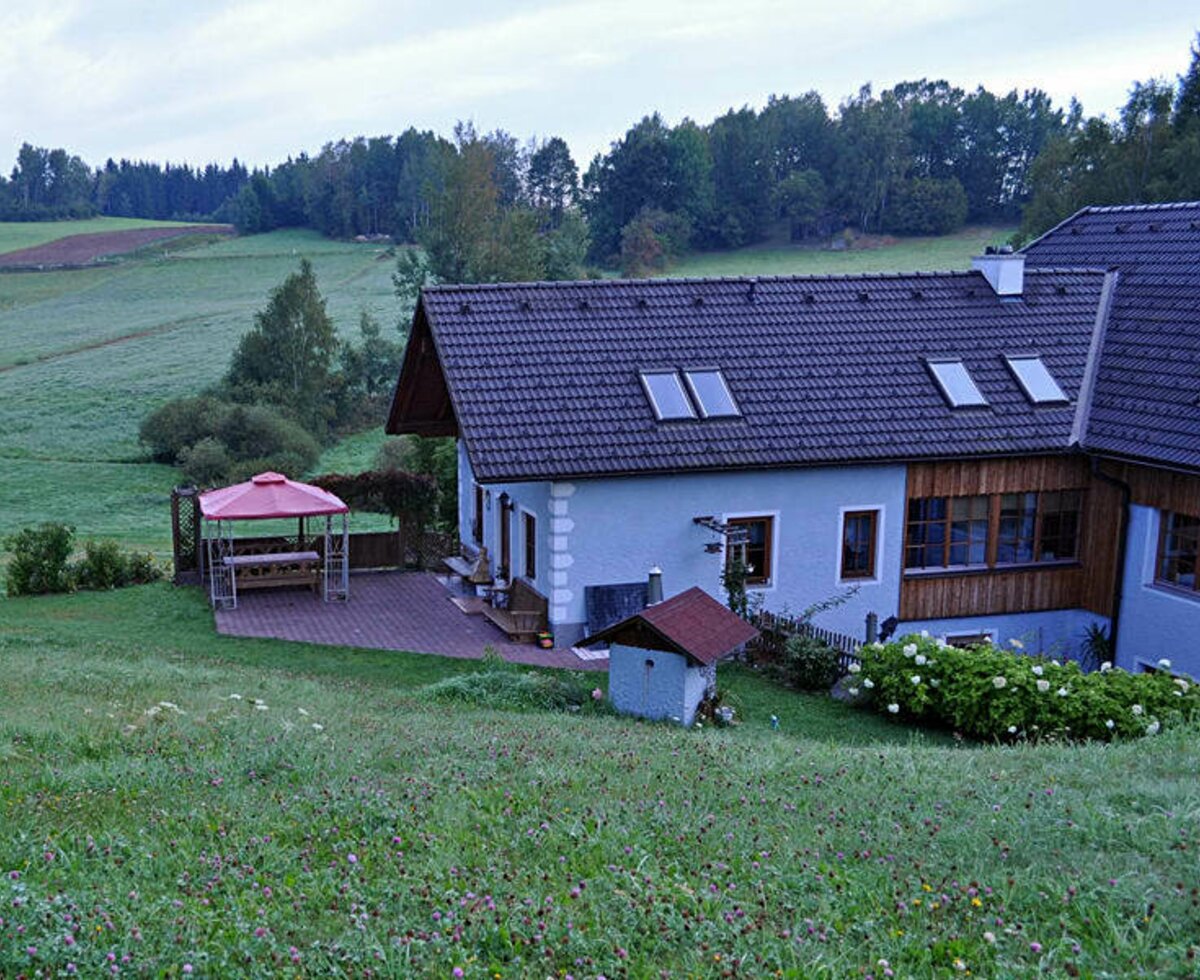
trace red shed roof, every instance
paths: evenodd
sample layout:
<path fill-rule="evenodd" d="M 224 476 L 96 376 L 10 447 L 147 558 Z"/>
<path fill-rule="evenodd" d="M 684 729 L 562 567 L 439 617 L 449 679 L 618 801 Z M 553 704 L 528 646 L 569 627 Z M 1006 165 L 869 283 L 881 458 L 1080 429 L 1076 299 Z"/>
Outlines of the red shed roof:
<path fill-rule="evenodd" d="M 256 475 L 246 482 L 200 494 L 200 506 L 203 517 L 208 520 L 262 519 L 310 516 L 346 513 L 349 509 L 346 504 L 333 494 L 314 486 L 291 480 L 279 473 L 267 472 Z"/>
<path fill-rule="evenodd" d="M 759 631 L 698 587 L 693 587 L 675 596 L 654 605 L 581 641 L 582 646 L 613 640 L 619 642 L 640 626 L 647 629 L 659 642 L 659 647 L 684 654 L 706 666 L 714 663 L 756 637 Z M 644 645 L 645 639 L 632 645 Z"/>

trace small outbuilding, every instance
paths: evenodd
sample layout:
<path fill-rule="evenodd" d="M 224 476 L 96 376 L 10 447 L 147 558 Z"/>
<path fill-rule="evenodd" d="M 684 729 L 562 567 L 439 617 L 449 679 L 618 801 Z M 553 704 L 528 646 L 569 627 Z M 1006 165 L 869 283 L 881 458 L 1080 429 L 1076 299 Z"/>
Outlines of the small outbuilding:
<path fill-rule="evenodd" d="M 609 643 L 609 696 L 616 710 L 654 720 L 674 719 L 689 727 L 694 721 L 697 708 L 706 696 L 716 691 L 716 663 L 740 649 L 759 634 L 757 630 L 697 586 L 649 607 L 584 639 L 580 646 Z"/>

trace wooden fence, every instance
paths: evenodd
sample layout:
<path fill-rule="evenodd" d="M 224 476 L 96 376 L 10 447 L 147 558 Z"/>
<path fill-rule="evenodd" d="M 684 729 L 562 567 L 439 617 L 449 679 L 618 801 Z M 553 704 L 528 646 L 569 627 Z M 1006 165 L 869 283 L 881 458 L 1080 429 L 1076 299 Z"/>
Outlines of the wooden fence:
<path fill-rule="evenodd" d="M 349 536 L 349 566 L 351 570 L 386 569 L 435 569 L 441 558 L 454 552 L 453 535 L 427 531 L 415 531 L 402 528 L 398 531 L 352 532 Z M 273 553 L 309 549 L 322 554 L 324 542 L 323 535 L 308 535 L 302 548 L 297 536 L 239 537 L 235 539 L 235 551 L 240 554 Z"/>
<path fill-rule="evenodd" d="M 843 633 L 821 627 L 807 621 L 763 611 L 759 611 L 750 617 L 750 621 L 760 632 L 759 637 L 748 645 L 747 651 L 752 660 L 767 663 L 776 662 L 783 659 L 787 641 L 794 636 L 806 636 L 814 638 L 839 651 L 838 662 L 842 673 L 847 673 L 851 664 L 861 663 L 860 652 L 865 642 Z"/>

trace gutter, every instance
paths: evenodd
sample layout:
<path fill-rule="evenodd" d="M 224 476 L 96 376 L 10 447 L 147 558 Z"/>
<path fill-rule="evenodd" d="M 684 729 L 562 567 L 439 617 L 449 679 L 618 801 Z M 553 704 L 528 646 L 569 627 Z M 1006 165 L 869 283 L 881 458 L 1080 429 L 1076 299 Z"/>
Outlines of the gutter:
<path fill-rule="evenodd" d="M 1121 607 L 1123 600 L 1123 587 L 1126 569 L 1131 500 L 1131 488 L 1128 483 L 1104 472 L 1100 466 L 1100 460 L 1093 456 L 1090 460 L 1092 475 L 1104 483 L 1117 489 L 1121 495 L 1121 519 L 1116 560 L 1116 574 L 1113 589 L 1109 639 L 1114 662 L 1117 654 Z"/>

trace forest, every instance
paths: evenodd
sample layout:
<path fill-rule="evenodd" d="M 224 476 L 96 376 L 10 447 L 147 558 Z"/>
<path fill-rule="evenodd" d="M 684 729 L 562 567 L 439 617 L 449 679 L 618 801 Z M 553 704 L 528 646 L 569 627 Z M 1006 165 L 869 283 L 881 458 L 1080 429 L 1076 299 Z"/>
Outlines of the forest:
<path fill-rule="evenodd" d="M 1115 118 L 1087 116 L 1077 102 L 1057 107 L 1041 89 L 1001 94 L 922 79 L 875 92 L 869 84 L 831 110 L 819 93 L 771 96 L 763 107 L 732 109 L 705 124 L 686 118 L 673 125 L 654 112 L 639 120 L 581 171 L 562 137 L 523 141 L 500 129 L 481 134 L 470 123 L 457 126 L 451 138 L 411 128 L 398 135 L 343 139 L 271 167 L 172 164 L 110 159 L 96 169 L 66 150 L 21 145 L 10 178 L 0 177 L 0 220 L 33 220 L 96 215 L 232 221 L 244 233 L 304 225 L 331 237 L 382 236 L 444 253 L 426 271 L 441 279 L 575 275 L 583 259 L 636 273 L 686 249 L 735 248 L 762 241 L 784 223 L 793 241 L 830 236 L 849 226 L 864 232 L 943 234 L 970 222 L 1021 222 L 1021 240 L 1039 233 L 1085 204 L 1131 203 L 1200 197 L 1200 47 L 1193 43 L 1189 70 L 1177 80 L 1133 81 L 1127 102 Z M 451 227 L 455 221 L 475 223 L 477 236 L 468 243 Z"/>

